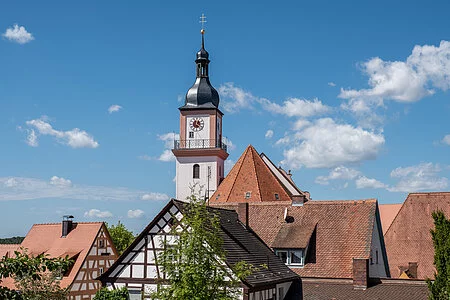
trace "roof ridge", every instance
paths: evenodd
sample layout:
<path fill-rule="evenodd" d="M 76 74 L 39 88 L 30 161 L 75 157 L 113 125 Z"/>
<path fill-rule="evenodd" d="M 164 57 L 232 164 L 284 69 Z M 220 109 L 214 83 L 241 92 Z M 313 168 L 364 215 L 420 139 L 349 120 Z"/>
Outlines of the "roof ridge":
<path fill-rule="evenodd" d="M 239 174 L 246 156 L 250 147 L 252 147 L 250 143 L 249 145 L 244 152 L 238 160 L 235 165 L 242 159 L 242 160 L 239 166 L 231 186 L 230 191 L 228 194 L 227 198 L 226 198 L 225 202 L 227 202 L 231 195 L 231 191 L 232 191 L 237 180 L 237 178 Z M 233 167 L 230 171 L 230 173 L 232 169 L 233 171 L 234 165 Z M 228 172 L 227 176 L 228 178 L 228 174 L 229 174 Z"/>
<path fill-rule="evenodd" d="M 53 223 L 36 223 L 32 225 L 34 226 L 51 225 L 61 225 L 61 222 L 55 222 Z M 105 222 L 101 221 L 94 221 L 92 222 L 74 222 L 72 223 L 81 224 L 101 224 Z"/>
<path fill-rule="evenodd" d="M 251 160 L 252 164 L 255 174 L 257 186 L 257 189 L 259 193 L 260 201 L 263 201 L 262 197 L 262 193 L 260 184 L 259 179 L 259 174 L 256 169 L 254 154 L 256 154 L 253 152 L 256 152 L 256 149 L 253 148 L 255 147 L 249 146 L 249 148 L 251 147 L 250 151 L 251 155 Z M 257 156 L 259 157 L 259 153 Z"/>

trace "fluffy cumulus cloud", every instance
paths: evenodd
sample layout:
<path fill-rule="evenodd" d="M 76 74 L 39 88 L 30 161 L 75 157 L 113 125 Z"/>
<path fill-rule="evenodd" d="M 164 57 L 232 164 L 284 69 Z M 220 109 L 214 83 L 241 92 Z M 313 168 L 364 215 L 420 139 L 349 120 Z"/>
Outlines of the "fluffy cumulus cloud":
<path fill-rule="evenodd" d="M 440 46 L 426 45 L 422 46 L 416 45 L 411 54 L 405 61 L 385 61 L 377 57 L 371 59 L 361 65 L 362 70 L 368 77 L 369 88 L 365 89 L 341 89 L 340 97 L 350 101 L 342 107 L 357 113 L 366 111 L 377 106 L 382 106 L 384 100 L 392 100 L 405 103 L 417 101 L 427 96 L 434 94 L 436 89 L 447 91 L 450 87 L 450 41 L 441 41 Z"/>
<path fill-rule="evenodd" d="M 368 178 L 364 176 L 362 176 L 355 180 L 356 188 L 359 189 L 369 188 L 376 189 L 383 188 L 387 188 L 387 185 L 377 180 L 372 178 Z"/>
<path fill-rule="evenodd" d="M 145 193 L 147 194 L 143 194 L 141 197 L 142 200 L 147 200 L 145 201 L 151 200 L 160 201 L 164 201 L 169 199 L 169 196 L 165 194 L 161 193 Z"/>
<path fill-rule="evenodd" d="M 67 145 L 73 148 L 97 148 L 99 145 L 97 141 L 89 134 L 85 131 L 77 128 L 67 131 L 62 131 L 54 129 L 45 117 L 40 117 L 42 118 L 26 121 L 26 125 L 33 128 L 28 131 L 27 143 L 31 146 L 37 147 L 38 143 L 38 137 L 35 131 L 37 131 L 39 135 L 47 135 L 55 137 L 61 144 Z"/>
<path fill-rule="evenodd" d="M 243 109 L 251 109 L 258 105 L 267 111 L 277 114 L 285 115 L 289 117 L 308 117 L 322 115 L 331 111 L 331 107 L 324 105 L 319 99 L 310 100 L 294 98 L 289 98 L 282 103 L 281 105 L 267 99 L 255 96 L 252 93 L 234 85 L 234 83 L 225 83 L 219 87 L 219 92 L 223 99 L 223 107 L 225 111 L 233 113 Z"/>
<path fill-rule="evenodd" d="M 37 199 L 53 198 L 79 200 L 124 201 L 134 201 L 142 199 L 142 195 L 147 195 L 155 200 L 166 200 L 170 198 L 164 193 L 154 193 L 120 187 L 108 187 L 102 186 L 80 185 L 74 184 L 68 179 L 62 177 L 54 176 L 47 180 L 33 178 L 19 177 L 0 177 L 0 201 L 13 201 Z"/>
<path fill-rule="evenodd" d="M 331 109 L 329 106 L 325 105 L 318 99 L 310 100 L 294 98 L 289 98 L 280 105 L 276 103 L 270 101 L 266 99 L 258 99 L 264 109 L 271 112 L 284 115 L 290 117 L 309 117 L 321 115 L 325 114 L 331 111 Z"/>
<path fill-rule="evenodd" d="M 68 187 L 72 186 L 72 184 L 71 180 L 66 179 L 61 177 L 55 176 L 53 176 L 50 180 L 50 184 L 54 186 L 63 187 Z"/>
<path fill-rule="evenodd" d="M 390 175 L 394 179 L 399 180 L 395 186 L 388 188 L 389 191 L 396 192 L 407 192 L 430 191 L 437 191 L 446 189 L 448 186 L 448 178 L 440 176 L 441 169 L 440 165 L 429 162 L 427 163 L 422 163 L 417 165 L 406 167 L 399 167 L 393 170 Z"/>
<path fill-rule="evenodd" d="M 218 88 L 218 92 L 223 99 L 222 104 L 223 109 L 229 113 L 233 113 L 238 111 L 244 109 L 252 108 L 258 97 L 253 96 L 250 92 L 246 91 L 239 87 L 237 87 L 232 83 L 225 83 Z"/>
<path fill-rule="evenodd" d="M 442 140 L 443 143 L 450 146 L 450 133 L 449 135 L 445 135 L 443 139 Z"/>
<path fill-rule="evenodd" d="M 92 209 L 90 210 L 85 212 L 84 215 L 85 217 L 92 218 L 109 218 L 113 217 L 113 214 L 111 212 L 107 211 L 101 211 L 98 209 Z"/>
<path fill-rule="evenodd" d="M 269 130 L 271 129 L 267 130 L 265 134 L 265 138 L 268 139 L 272 138 L 274 133 L 273 130 Z"/>
<path fill-rule="evenodd" d="M 19 26 L 18 24 L 14 24 L 12 28 L 7 28 L 5 33 L 1 35 L 10 41 L 20 44 L 25 44 L 30 42 L 34 39 L 33 35 L 26 30 L 24 26 Z"/>
<path fill-rule="evenodd" d="M 330 180 L 352 180 L 361 174 L 358 170 L 357 170 L 343 166 L 339 166 L 331 170 L 327 176 L 318 176 L 315 181 L 315 182 L 322 185 L 328 185 Z"/>
<path fill-rule="evenodd" d="M 115 112 L 117 112 L 122 109 L 122 106 L 115 104 L 113 105 L 111 105 L 108 109 L 109 114 L 111 114 Z"/>
<path fill-rule="evenodd" d="M 145 214 L 143 210 L 137 209 L 135 210 L 128 210 L 127 216 L 129 217 L 127 218 L 142 218 L 144 215 Z"/>
<path fill-rule="evenodd" d="M 173 133 L 164 133 L 166 134 L 158 135 L 158 139 L 164 142 L 164 148 L 163 153 L 159 156 L 158 160 L 165 162 L 168 162 L 175 161 L 175 157 L 172 152 L 171 149 L 173 148 L 174 144 L 174 140 L 179 140 L 179 134 Z"/>
<path fill-rule="evenodd" d="M 376 158 L 385 142 L 384 136 L 380 133 L 366 130 L 360 127 L 355 127 L 349 124 L 342 124 L 336 123 L 332 118 L 323 118 L 315 121 L 289 136 L 285 137 L 286 143 L 289 142 L 289 146 L 284 152 L 284 159 L 282 163 L 294 169 L 304 166 L 308 168 L 330 168 L 351 163 L 355 163 Z"/>

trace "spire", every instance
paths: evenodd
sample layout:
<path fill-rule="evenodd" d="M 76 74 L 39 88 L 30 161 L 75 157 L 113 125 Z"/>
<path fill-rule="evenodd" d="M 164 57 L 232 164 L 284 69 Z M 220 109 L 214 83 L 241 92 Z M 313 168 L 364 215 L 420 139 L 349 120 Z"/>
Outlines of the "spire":
<path fill-rule="evenodd" d="M 201 36 L 202 38 L 201 49 L 197 52 L 195 61 L 196 65 L 196 80 L 194 84 L 188 91 L 186 95 L 185 101 L 185 105 L 179 108 L 181 109 L 202 108 L 218 108 L 219 104 L 219 97 L 218 93 L 211 84 L 209 80 L 209 53 L 205 50 L 204 43 L 205 45 L 204 39 L 205 31 L 204 27 L 204 23 L 206 23 L 206 16 L 202 15 L 200 18 L 200 23 L 202 23 Z"/>

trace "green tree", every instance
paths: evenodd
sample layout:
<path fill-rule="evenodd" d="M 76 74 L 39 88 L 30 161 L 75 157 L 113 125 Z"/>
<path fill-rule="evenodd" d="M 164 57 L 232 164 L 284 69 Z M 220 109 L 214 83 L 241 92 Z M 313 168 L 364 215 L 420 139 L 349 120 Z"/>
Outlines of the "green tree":
<path fill-rule="evenodd" d="M 93 300 L 127 300 L 129 299 L 129 295 L 128 291 L 126 287 L 122 287 L 124 288 L 113 290 L 108 290 L 107 288 L 103 288 L 98 291 L 95 296 Z"/>
<path fill-rule="evenodd" d="M 117 224 L 118 225 L 114 225 L 108 226 L 110 225 L 106 224 L 110 235 L 114 244 L 116 248 L 119 253 L 119 255 L 123 253 L 125 249 L 127 249 L 130 244 L 134 241 L 135 237 L 132 232 L 127 229 L 119 220 Z"/>
<path fill-rule="evenodd" d="M 36 256 L 32 256 L 28 254 L 26 249 L 21 249 L 21 251 L 15 251 L 15 257 L 3 257 L 0 261 L 0 280 L 8 277 L 13 278 L 17 288 L 21 292 L 19 294 L 6 288 L 0 288 L 0 299 L 38 300 L 42 299 L 59 300 L 65 299 L 67 292 L 65 289 L 60 289 L 58 277 L 67 270 L 73 262 L 67 256 L 64 258 L 49 258 L 48 255 L 41 254 Z"/>
<path fill-rule="evenodd" d="M 433 212 L 432 216 L 434 220 L 435 228 L 431 230 L 431 233 L 435 251 L 434 258 L 434 263 L 436 268 L 435 279 L 434 281 L 427 279 L 428 288 L 430 292 L 429 297 L 430 300 L 450 300 L 450 220 L 446 218 L 443 211 L 439 211 Z"/>
<path fill-rule="evenodd" d="M 233 266 L 233 271 L 229 270 L 225 264 L 226 254 L 223 248 L 223 241 L 220 236 L 220 229 L 219 216 L 209 210 L 204 201 L 192 196 L 183 213 L 183 219 L 179 222 L 175 221 L 172 227 L 170 238 L 162 243 L 165 250 L 158 255 L 158 262 L 166 276 L 170 280 L 163 280 L 158 285 L 157 291 L 152 294 L 152 298 L 163 300 L 167 299 L 186 300 L 190 299 L 203 300 L 218 299 L 216 300 L 237 299 L 240 294 L 240 279 L 250 275 L 252 268 L 243 261 Z"/>

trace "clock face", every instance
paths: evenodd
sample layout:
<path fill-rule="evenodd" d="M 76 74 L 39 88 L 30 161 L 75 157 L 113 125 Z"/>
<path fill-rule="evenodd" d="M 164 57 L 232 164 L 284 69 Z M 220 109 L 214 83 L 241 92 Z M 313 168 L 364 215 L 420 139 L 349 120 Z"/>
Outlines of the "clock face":
<path fill-rule="evenodd" d="M 190 122 L 190 129 L 195 132 L 200 131 L 204 128 L 204 120 L 201 118 L 192 118 Z"/>

